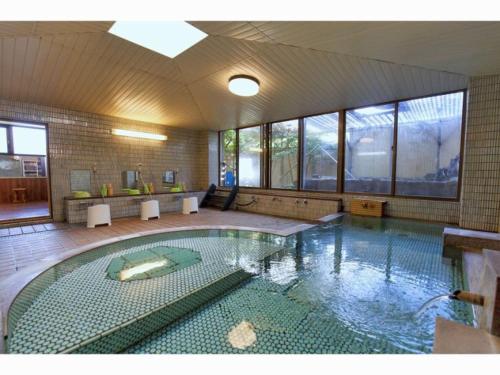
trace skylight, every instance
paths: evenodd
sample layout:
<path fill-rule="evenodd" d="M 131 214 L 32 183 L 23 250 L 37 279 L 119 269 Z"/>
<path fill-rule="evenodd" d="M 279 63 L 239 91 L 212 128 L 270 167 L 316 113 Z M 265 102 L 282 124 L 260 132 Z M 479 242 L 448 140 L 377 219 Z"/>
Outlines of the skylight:
<path fill-rule="evenodd" d="M 173 58 L 202 40 L 208 35 L 184 21 L 163 21 L 159 22 L 149 21 L 145 22 L 127 21 L 116 21 L 109 30 L 110 33 L 124 39 L 169 57 Z"/>

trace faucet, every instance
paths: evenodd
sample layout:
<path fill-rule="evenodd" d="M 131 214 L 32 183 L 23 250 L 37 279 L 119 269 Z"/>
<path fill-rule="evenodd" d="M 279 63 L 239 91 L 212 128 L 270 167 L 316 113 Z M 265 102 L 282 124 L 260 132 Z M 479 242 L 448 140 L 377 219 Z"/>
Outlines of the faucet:
<path fill-rule="evenodd" d="M 474 293 L 466 291 L 459 290 L 455 290 L 449 297 L 450 299 L 464 301 L 462 302 L 467 302 L 476 305 L 483 306 L 484 304 L 484 296 Z"/>

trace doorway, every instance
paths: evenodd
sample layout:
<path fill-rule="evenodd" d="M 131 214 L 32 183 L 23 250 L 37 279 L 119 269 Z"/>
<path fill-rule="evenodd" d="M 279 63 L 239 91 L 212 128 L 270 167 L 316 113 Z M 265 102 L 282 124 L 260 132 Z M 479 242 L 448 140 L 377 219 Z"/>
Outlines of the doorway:
<path fill-rule="evenodd" d="M 0 224 L 51 218 L 50 186 L 48 154 L 48 141 L 47 126 L 43 124 L 30 123 L 0 120 Z"/>

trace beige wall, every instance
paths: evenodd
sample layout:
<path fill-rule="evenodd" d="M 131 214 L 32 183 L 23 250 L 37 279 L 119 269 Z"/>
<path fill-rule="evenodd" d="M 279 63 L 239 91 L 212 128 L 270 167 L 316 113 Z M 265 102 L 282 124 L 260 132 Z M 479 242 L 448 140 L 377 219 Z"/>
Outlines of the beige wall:
<path fill-rule="evenodd" d="M 500 75 L 492 76 L 473 77 L 470 82 L 467 118 L 467 129 L 465 139 L 465 151 L 460 218 L 460 227 L 496 232 L 500 232 Z"/>
<path fill-rule="evenodd" d="M 55 220 L 60 221 L 64 219 L 63 206 L 63 197 L 70 194 L 70 170 L 75 169 L 91 169 L 93 164 L 97 165 L 97 179 L 99 184 L 112 183 L 116 192 L 121 188 L 121 174 L 123 170 L 136 169 L 136 163 L 142 163 L 144 179 L 153 182 L 157 190 L 161 192 L 161 178 L 163 170 L 178 169 L 178 180 L 186 183 L 188 189 L 206 189 L 208 182 L 208 132 L 168 127 L 161 125 L 128 120 L 37 105 L 0 100 L 0 118 L 24 121 L 35 121 L 49 124 L 49 148 L 52 194 L 53 215 Z M 119 128 L 164 134 L 168 136 L 168 141 L 163 142 L 122 137 L 111 135 L 111 128 Z"/>
<path fill-rule="evenodd" d="M 386 212 L 390 216 L 426 220 L 457 224 L 465 228 L 496 232 L 500 232 L 500 76 L 472 77 L 469 90 L 467 118 L 465 132 L 465 151 L 463 157 L 462 193 L 460 202 L 406 198 L 384 197 L 388 202 Z M 349 211 L 352 198 L 358 196 L 350 194 L 323 193 L 269 190 L 265 191 L 252 190 L 241 188 L 242 193 L 263 193 L 287 196 L 297 196 L 307 198 L 342 198 L 345 211 Z M 440 166 L 445 168 L 456 151 L 455 146 L 443 142 Z M 371 173 L 377 175 L 382 172 L 372 168 Z M 429 154 L 435 155 L 435 149 L 428 149 Z M 265 208 L 259 207 L 259 212 L 265 212 Z M 449 139 L 459 135 L 454 133 Z"/>
<path fill-rule="evenodd" d="M 186 182 L 188 188 L 205 189 L 210 181 L 216 180 L 218 164 L 216 153 L 217 136 L 213 132 L 172 128 L 158 125 L 23 103 L 0 100 L 0 117 L 15 120 L 44 122 L 49 124 L 49 150 L 50 154 L 54 216 L 56 220 L 63 220 L 63 197 L 70 193 L 69 173 L 71 169 L 90 169 L 93 163 L 97 164 L 100 183 L 112 183 L 116 188 L 121 185 L 120 175 L 122 170 L 134 169 L 136 163 L 141 162 L 147 179 L 159 186 L 162 171 L 169 169 L 179 169 L 179 180 Z M 461 202 L 437 201 L 388 197 L 387 213 L 391 216 L 455 223 L 467 228 L 490 231 L 500 231 L 500 76 L 472 77 L 469 92 Z M 117 137 L 109 134 L 112 127 L 164 133 L 170 138 L 166 143 Z M 297 195 L 313 198 L 322 197 L 342 198 L 345 210 L 349 211 L 352 194 L 278 192 L 273 190 L 272 194 Z"/>
<path fill-rule="evenodd" d="M 383 199 L 387 201 L 386 210 L 386 215 L 396 217 L 422 220 L 439 222 L 443 223 L 458 224 L 459 220 L 460 203 L 456 201 L 446 201 L 419 199 L 390 197 L 381 197 L 379 196 L 375 199 Z M 342 199 L 343 211 L 350 212 L 351 199 L 360 197 L 360 195 L 319 192 L 305 192 L 274 190 L 260 190 L 244 188 L 240 188 L 239 200 L 241 196 L 241 203 L 245 203 L 250 201 L 247 197 L 257 196 L 261 193 L 279 196 L 288 196 L 312 199 L 317 198 L 327 199 L 330 198 L 338 198 Z M 274 214 L 273 207 L 269 206 L 266 200 L 261 200 L 260 204 L 241 208 L 242 210 L 263 213 L 270 213 Z M 320 217 L 333 212 L 325 212 L 322 210 Z M 317 217 L 313 213 L 310 217 Z"/>

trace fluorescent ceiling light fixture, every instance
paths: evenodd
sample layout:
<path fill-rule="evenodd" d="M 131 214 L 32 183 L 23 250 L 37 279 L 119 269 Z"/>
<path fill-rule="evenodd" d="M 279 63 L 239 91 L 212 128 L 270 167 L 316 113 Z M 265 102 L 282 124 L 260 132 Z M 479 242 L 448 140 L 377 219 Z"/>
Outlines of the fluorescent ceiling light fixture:
<path fill-rule="evenodd" d="M 228 83 L 228 87 L 231 92 L 236 95 L 241 96 L 252 96 L 256 95 L 259 91 L 260 82 L 255 78 L 251 76 L 245 75 L 235 75 L 230 78 Z"/>
<path fill-rule="evenodd" d="M 143 22 L 127 21 L 116 21 L 108 31 L 112 34 L 171 58 L 175 57 L 207 37 L 207 34 L 184 21 L 147 21 Z"/>
<path fill-rule="evenodd" d="M 156 134 L 143 132 L 135 131 L 120 129 L 112 129 L 112 134 L 122 136 L 137 138 L 141 138 L 155 140 L 159 140 L 164 141 L 168 139 L 166 135 Z"/>
<path fill-rule="evenodd" d="M 356 113 L 366 115 L 370 115 L 379 114 L 387 112 L 390 112 L 394 109 L 390 108 L 370 107 L 364 107 L 366 108 L 362 108 L 354 110 Z"/>
<path fill-rule="evenodd" d="M 123 270 L 120 272 L 119 277 L 120 281 L 124 281 L 129 279 L 138 274 L 141 274 L 163 266 L 167 265 L 168 261 L 166 260 L 161 260 L 159 261 L 144 263 L 140 265 Z"/>

